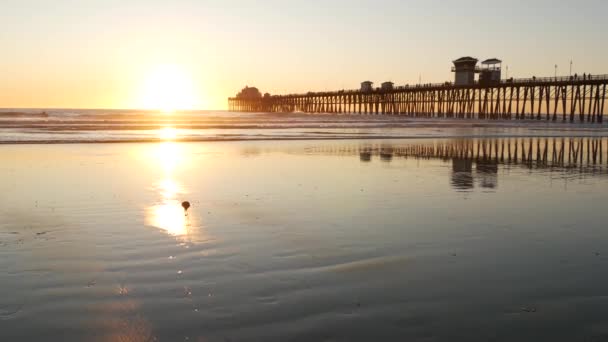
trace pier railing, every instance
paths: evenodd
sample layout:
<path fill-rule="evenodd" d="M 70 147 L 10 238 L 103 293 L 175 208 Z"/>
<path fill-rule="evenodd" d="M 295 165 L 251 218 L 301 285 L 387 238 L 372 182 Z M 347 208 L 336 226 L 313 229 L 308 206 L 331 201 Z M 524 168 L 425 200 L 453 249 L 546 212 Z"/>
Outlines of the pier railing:
<path fill-rule="evenodd" d="M 463 88 L 476 87 L 494 87 L 508 85 L 551 83 L 585 83 L 589 81 L 604 81 L 608 82 L 608 74 L 601 75 L 573 76 L 544 77 L 540 78 L 533 77 L 529 78 L 520 78 L 516 79 L 512 78 L 499 80 L 501 81 L 496 84 L 485 85 L 476 80 L 472 85 L 464 85 L 456 86 L 453 82 L 433 83 L 424 83 L 420 84 L 396 86 L 392 90 L 388 90 L 380 88 L 376 88 L 369 92 L 363 92 L 359 89 L 346 89 L 335 91 L 309 92 L 302 94 L 295 93 L 282 95 L 273 95 L 272 98 L 276 98 L 300 96 L 302 97 L 314 95 L 326 96 L 330 95 L 349 94 L 364 93 L 362 94 L 377 93 L 385 93 L 407 90 L 445 88 L 446 87 L 459 87 Z"/>

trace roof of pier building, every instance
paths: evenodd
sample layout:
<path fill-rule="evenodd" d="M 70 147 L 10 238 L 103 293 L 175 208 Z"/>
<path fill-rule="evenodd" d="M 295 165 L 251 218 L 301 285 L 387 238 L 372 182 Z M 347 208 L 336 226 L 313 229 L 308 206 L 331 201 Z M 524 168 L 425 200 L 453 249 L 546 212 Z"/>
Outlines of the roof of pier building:
<path fill-rule="evenodd" d="M 496 58 L 491 58 L 482 62 L 481 64 L 485 65 L 489 65 L 498 64 L 502 63 L 502 61 Z"/>
<path fill-rule="evenodd" d="M 388 81 L 387 82 L 383 82 L 381 85 L 381 88 L 384 90 L 392 90 L 394 87 L 394 82 Z"/>
<path fill-rule="evenodd" d="M 241 90 L 236 96 L 237 98 L 244 99 L 257 99 L 262 98 L 262 95 L 258 88 L 254 87 L 249 87 L 247 86 Z"/>
<path fill-rule="evenodd" d="M 471 64 L 475 65 L 478 61 L 478 59 L 468 56 L 464 57 L 462 57 L 455 60 L 452 62 L 456 65 L 467 64 Z"/>

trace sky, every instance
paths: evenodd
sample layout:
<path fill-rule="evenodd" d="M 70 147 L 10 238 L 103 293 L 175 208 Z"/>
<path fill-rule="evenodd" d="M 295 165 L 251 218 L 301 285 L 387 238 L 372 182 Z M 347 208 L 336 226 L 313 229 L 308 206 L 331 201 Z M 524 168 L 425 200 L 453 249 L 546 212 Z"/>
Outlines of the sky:
<path fill-rule="evenodd" d="M 259 87 L 262 92 L 278 94 L 358 88 L 361 81 L 392 81 L 397 84 L 442 82 L 453 79 L 450 61 L 463 56 L 472 56 L 482 59 L 498 57 L 509 67 L 509 77 L 554 76 L 556 64 L 560 75 L 568 75 L 572 59 L 574 73 L 608 74 L 608 19 L 608 0 L 559 1 L 537 0 L 518 0 L 495 2 L 471 0 L 449 1 L 441 0 L 281 0 L 77 0 L 0 0 L 0 108 L 124 108 L 181 107 L 189 109 L 226 109 L 226 97 L 232 96 L 246 85 Z"/>

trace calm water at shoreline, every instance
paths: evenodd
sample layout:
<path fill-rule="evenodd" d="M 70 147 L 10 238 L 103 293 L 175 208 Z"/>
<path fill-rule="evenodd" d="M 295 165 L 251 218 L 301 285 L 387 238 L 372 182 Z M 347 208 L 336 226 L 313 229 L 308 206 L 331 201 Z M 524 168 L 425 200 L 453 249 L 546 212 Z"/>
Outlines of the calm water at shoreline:
<path fill-rule="evenodd" d="M 599 132 L 592 137 L 374 140 L 310 141 L 262 141 L 128 144 L 0 145 L 0 340 L 93 341 L 401 341 L 608 341 L 608 233 L 608 210 L 608 140 Z M 184 199 L 194 204 L 186 218 L 179 203 Z"/>

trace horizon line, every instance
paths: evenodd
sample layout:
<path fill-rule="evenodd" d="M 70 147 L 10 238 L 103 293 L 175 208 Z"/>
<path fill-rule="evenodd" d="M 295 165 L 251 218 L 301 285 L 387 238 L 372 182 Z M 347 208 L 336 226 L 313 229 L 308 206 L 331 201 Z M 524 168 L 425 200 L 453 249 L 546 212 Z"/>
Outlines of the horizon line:
<path fill-rule="evenodd" d="M 130 108 L 119 108 L 103 107 L 99 108 L 89 107 L 4 107 L 0 106 L 0 110 L 118 110 L 126 110 L 141 111 L 164 112 L 168 113 L 175 112 L 184 112 L 207 111 L 229 111 L 226 109 L 178 109 L 170 111 L 167 111 L 160 109 Z"/>

